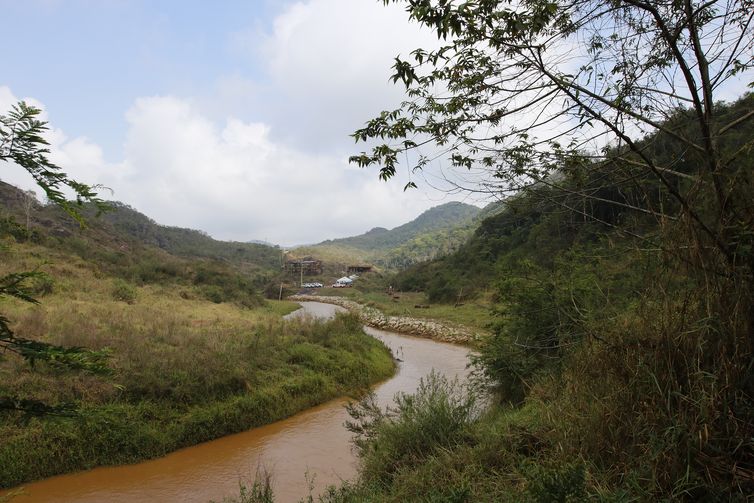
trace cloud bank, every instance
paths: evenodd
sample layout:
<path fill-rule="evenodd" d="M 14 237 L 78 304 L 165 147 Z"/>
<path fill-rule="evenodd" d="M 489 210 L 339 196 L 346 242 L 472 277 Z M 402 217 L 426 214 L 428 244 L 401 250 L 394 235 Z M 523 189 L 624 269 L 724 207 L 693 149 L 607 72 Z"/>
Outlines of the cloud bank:
<path fill-rule="evenodd" d="M 86 138 L 69 138 L 58 128 L 51 131 L 51 160 L 62 167 L 74 178 L 89 183 L 100 183 L 114 190 L 113 198 L 128 203 L 163 224 L 207 230 L 217 238 L 231 240 L 263 239 L 286 245 L 313 242 L 330 237 L 354 234 L 387 222 L 399 223 L 424 209 L 423 202 L 405 197 L 398 185 L 379 182 L 373 172 L 358 170 L 338 156 L 305 153 L 271 141 L 269 126 L 230 118 L 220 125 L 206 118 L 188 101 L 170 96 L 140 98 L 126 114 L 128 129 L 123 160 L 115 164 L 105 163 L 101 149 Z M 20 168 L 4 166 L 2 179 L 26 188 L 33 188 L 33 183 Z M 0 105 L 5 111 L 16 99 L 7 88 L 0 88 Z"/>
<path fill-rule="evenodd" d="M 433 42 L 433 37 L 407 22 L 406 15 L 398 6 L 385 7 L 372 0 L 309 0 L 296 2 L 284 7 L 269 27 L 251 27 L 248 33 L 228 34 L 232 51 L 257 61 L 259 75 L 255 80 L 230 74 L 217 76 L 218 88 L 213 96 L 188 97 L 172 94 L 136 98 L 122 118 L 127 123 L 122 158 L 113 163 L 100 146 L 86 137 L 68 137 L 62 129 L 51 130 L 51 159 L 73 177 L 87 183 L 105 185 L 113 190 L 113 198 L 131 205 L 162 224 L 202 229 L 218 239 L 237 240 L 265 239 L 285 246 L 362 233 L 375 225 L 389 227 L 402 224 L 443 199 L 417 191 L 403 193 L 403 182 L 380 183 L 375 170 L 362 170 L 347 164 L 347 156 L 357 149 L 347 135 L 380 110 L 399 104 L 403 91 L 388 82 L 393 56 Z M 3 165 L 0 178 L 28 189 L 34 184 L 20 169 Z M 18 99 L 9 88 L 0 87 L 0 114 Z M 40 107 L 43 103 L 26 98 Z"/>

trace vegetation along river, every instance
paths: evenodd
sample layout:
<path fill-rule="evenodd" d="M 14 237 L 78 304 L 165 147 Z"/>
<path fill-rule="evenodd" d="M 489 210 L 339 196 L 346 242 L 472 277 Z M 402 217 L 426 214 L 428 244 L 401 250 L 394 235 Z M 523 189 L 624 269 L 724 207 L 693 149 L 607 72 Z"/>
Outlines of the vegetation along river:
<path fill-rule="evenodd" d="M 351 449 L 350 434 L 343 425 L 348 418 L 344 406 L 347 400 L 340 399 L 329 402 L 273 424 L 180 450 L 161 458 L 133 465 L 99 468 L 84 472 L 54 477 L 24 486 L 25 494 L 13 499 L 13 503 L 57 503 L 144 502 L 148 501 L 205 503 L 238 493 L 239 481 L 249 483 L 261 466 L 273 473 L 273 484 L 278 502 L 293 502 L 312 493 L 316 495 L 328 485 L 353 477 L 356 472 L 356 460 Z M 433 369 L 450 377 L 466 378 L 468 348 L 387 332 L 365 327 L 367 333 L 382 340 L 401 361 L 394 377 L 376 387 L 375 391 L 380 405 L 388 405 L 397 392 L 413 392 L 421 379 Z M 343 308 L 327 304 L 303 301 L 302 309 L 288 316 L 332 317 Z"/>

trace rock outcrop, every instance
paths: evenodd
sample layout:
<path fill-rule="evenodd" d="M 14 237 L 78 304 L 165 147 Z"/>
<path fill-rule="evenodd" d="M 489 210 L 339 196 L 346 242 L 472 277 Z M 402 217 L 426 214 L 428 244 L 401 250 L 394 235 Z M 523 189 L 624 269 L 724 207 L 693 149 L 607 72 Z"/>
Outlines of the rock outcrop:
<path fill-rule="evenodd" d="M 319 302 L 332 304 L 340 306 L 358 315 L 362 322 L 367 325 L 375 328 L 432 339 L 444 342 L 460 344 L 473 344 L 481 339 L 482 335 L 467 328 L 434 321 L 403 316 L 388 316 L 375 308 L 363 305 L 351 300 L 335 296 L 294 295 L 287 298 L 292 301 Z"/>

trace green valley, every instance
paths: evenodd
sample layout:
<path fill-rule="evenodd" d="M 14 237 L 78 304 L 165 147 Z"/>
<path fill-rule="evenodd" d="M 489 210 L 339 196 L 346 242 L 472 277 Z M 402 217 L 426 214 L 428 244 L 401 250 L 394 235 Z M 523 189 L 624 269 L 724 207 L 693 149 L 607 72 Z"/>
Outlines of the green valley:
<path fill-rule="evenodd" d="M 85 210 L 87 228 L 82 228 L 56 207 L 33 203 L 27 228 L 23 204 L 26 195 L 10 185 L 0 184 L 3 207 L 0 217 L 0 278 L 18 271 L 37 271 L 20 288 L 41 302 L 35 305 L 21 300 L 3 300 L 3 312 L 16 336 L 66 348 L 84 347 L 102 354 L 109 370 L 104 376 L 78 371 L 54 359 L 28 364 L 21 354 L 4 353 L 0 360 L 0 396 L 9 397 L 11 406 L 1 410 L 0 487 L 9 487 L 39 478 L 102 465 L 130 463 L 278 420 L 338 396 L 359 394 L 394 371 L 391 356 L 380 343 L 364 334 L 356 318 L 345 316 L 330 322 L 282 321 L 281 316 L 300 307 L 295 303 L 264 300 L 260 293 L 266 281 L 279 274 L 281 250 L 261 245 L 218 242 L 197 231 L 160 226 L 135 211 L 120 204 L 99 219 Z M 37 416 L 36 403 L 61 408 L 50 415 Z"/>
<path fill-rule="evenodd" d="M 754 496 L 754 0 L 347 0 L 102 2 L 58 1 L 4 2 L 4 72 L 0 94 L 0 503 L 192 502 L 257 503 L 644 503 L 746 503 Z"/>
<path fill-rule="evenodd" d="M 345 265 L 351 263 L 373 264 L 382 269 L 394 270 L 450 253 L 463 243 L 479 223 L 477 216 L 481 213 L 477 207 L 463 203 L 451 202 L 431 208 L 412 221 L 390 230 L 378 227 L 358 236 L 324 241 L 315 245 L 297 247 L 293 251 L 296 255 L 320 258 L 332 264 Z"/>

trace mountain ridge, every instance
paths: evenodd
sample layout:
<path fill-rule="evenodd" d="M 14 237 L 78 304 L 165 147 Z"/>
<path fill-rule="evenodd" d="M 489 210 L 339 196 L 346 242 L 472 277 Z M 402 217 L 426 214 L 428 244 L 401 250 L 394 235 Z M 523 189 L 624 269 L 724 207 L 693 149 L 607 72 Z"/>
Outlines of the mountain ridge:
<path fill-rule="evenodd" d="M 483 210 L 475 206 L 459 202 L 449 202 L 431 208 L 423 212 L 416 218 L 406 223 L 390 229 L 382 227 L 375 227 L 362 234 L 348 237 L 326 240 L 315 245 L 312 247 L 322 246 L 343 245 L 366 251 L 372 251 L 391 248 L 402 244 L 421 234 L 459 227 L 471 223 L 475 217 Z"/>

